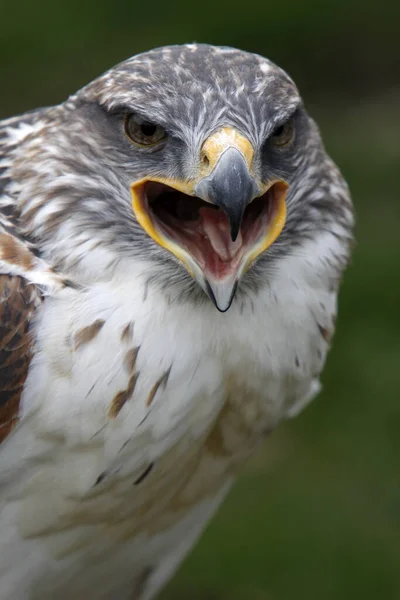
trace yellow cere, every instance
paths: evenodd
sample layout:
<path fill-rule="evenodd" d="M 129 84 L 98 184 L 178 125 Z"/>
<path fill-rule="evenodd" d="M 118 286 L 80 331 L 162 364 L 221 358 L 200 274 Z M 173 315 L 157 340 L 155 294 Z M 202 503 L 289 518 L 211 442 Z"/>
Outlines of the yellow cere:
<path fill-rule="evenodd" d="M 229 127 L 224 127 L 219 130 L 208 138 L 203 144 L 201 154 L 203 158 L 202 175 L 204 176 L 210 173 L 216 165 L 224 151 L 230 148 L 235 148 L 242 154 L 245 159 L 250 172 L 252 172 L 252 164 L 254 153 L 253 147 L 248 140 L 234 129 Z M 205 157 L 208 161 L 203 162 Z"/>

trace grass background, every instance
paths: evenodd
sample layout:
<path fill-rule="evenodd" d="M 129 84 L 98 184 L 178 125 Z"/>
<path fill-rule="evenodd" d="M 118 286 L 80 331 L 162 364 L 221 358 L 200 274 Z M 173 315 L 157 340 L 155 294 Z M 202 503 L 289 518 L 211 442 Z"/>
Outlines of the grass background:
<path fill-rule="evenodd" d="M 118 61 L 154 46 L 195 40 L 234 46 L 262 53 L 286 68 L 298 83 L 310 111 L 321 125 L 326 145 L 350 183 L 357 210 L 357 246 L 342 290 L 337 334 L 323 378 L 324 392 L 300 417 L 279 427 L 252 461 L 193 553 L 161 596 L 161 600 L 311 600 L 400 599 L 400 326 L 400 198 L 398 181 L 400 173 L 400 54 L 398 40 L 399 2 L 372 2 L 357 0 L 322 2 L 289 0 L 279 3 L 256 0 L 243 4 L 226 0 L 206 0 L 190 5 L 185 0 L 121 1 L 79 1 L 22 0 L 12 3 L 0 0 L 0 118 L 37 106 L 56 103 Z"/>

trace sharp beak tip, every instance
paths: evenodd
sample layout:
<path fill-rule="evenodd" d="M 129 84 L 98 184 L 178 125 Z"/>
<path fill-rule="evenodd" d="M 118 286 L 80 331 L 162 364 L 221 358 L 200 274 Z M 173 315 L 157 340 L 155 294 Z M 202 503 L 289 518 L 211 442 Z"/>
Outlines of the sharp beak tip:
<path fill-rule="evenodd" d="M 230 230 L 231 238 L 232 242 L 235 242 L 238 236 L 240 229 L 240 225 L 241 225 L 240 221 L 239 223 L 233 222 L 235 223 L 230 222 Z"/>
<path fill-rule="evenodd" d="M 224 308 L 222 308 L 215 303 L 215 306 L 220 313 L 226 313 L 229 309 L 231 305 L 232 301 Z"/>
<path fill-rule="evenodd" d="M 219 312 L 224 313 L 228 311 L 231 306 L 237 289 L 238 281 L 236 278 L 233 282 L 231 281 L 223 283 L 221 282 L 211 284 L 209 281 L 206 281 L 206 291 L 208 295 L 213 302 L 215 306 Z"/>

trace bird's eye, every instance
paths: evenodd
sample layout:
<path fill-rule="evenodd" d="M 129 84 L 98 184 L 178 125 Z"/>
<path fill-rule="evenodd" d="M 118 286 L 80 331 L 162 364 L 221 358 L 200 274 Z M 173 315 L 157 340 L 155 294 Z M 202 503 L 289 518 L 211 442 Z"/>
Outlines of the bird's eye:
<path fill-rule="evenodd" d="M 292 140 L 294 136 L 294 120 L 295 119 L 291 118 L 283 124 L 279 126 L 272 132 L 271 139 L 272 144 L 277 147 L 282 147 L 288 145 Z"/>
<path fill-rule="evenodd" d="M 148 121 L 134 114 L 130 114 L 125 117 L 125 121 L 124 125 L 126 134 L 133 142 L 141 146 L 152 146 L 157 144 L 166 139 L 167 135 L 165 129 L 161 126 Z"/>

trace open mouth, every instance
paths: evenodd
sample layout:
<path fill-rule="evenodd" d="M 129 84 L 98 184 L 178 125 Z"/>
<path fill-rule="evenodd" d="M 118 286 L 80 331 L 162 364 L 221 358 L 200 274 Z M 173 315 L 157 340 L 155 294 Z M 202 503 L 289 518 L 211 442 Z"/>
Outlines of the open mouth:
<path fill-rule="evenodd" d="M 282 228 L 285 220 L 285 205 L 284 200 L 288 185 L 283 181 L 276 181 L 270 185 L 263 195 L 253 200 L 245 209 L 237 238 L 232 240 L 228 217 L 222 209 L 197 197 L 189 195 L 169 185 L 160 182 L 148 180 L 132 187 L 137 206 L 135 212 L 145 218 L 147 224 L 141 223 L 147 232 L 159 243 L 181 258 L 174 248 L 181 248 L 193 258 L 207 279 L 220 280 L 247 269 L 253 260 L 274 241 Z"/>

